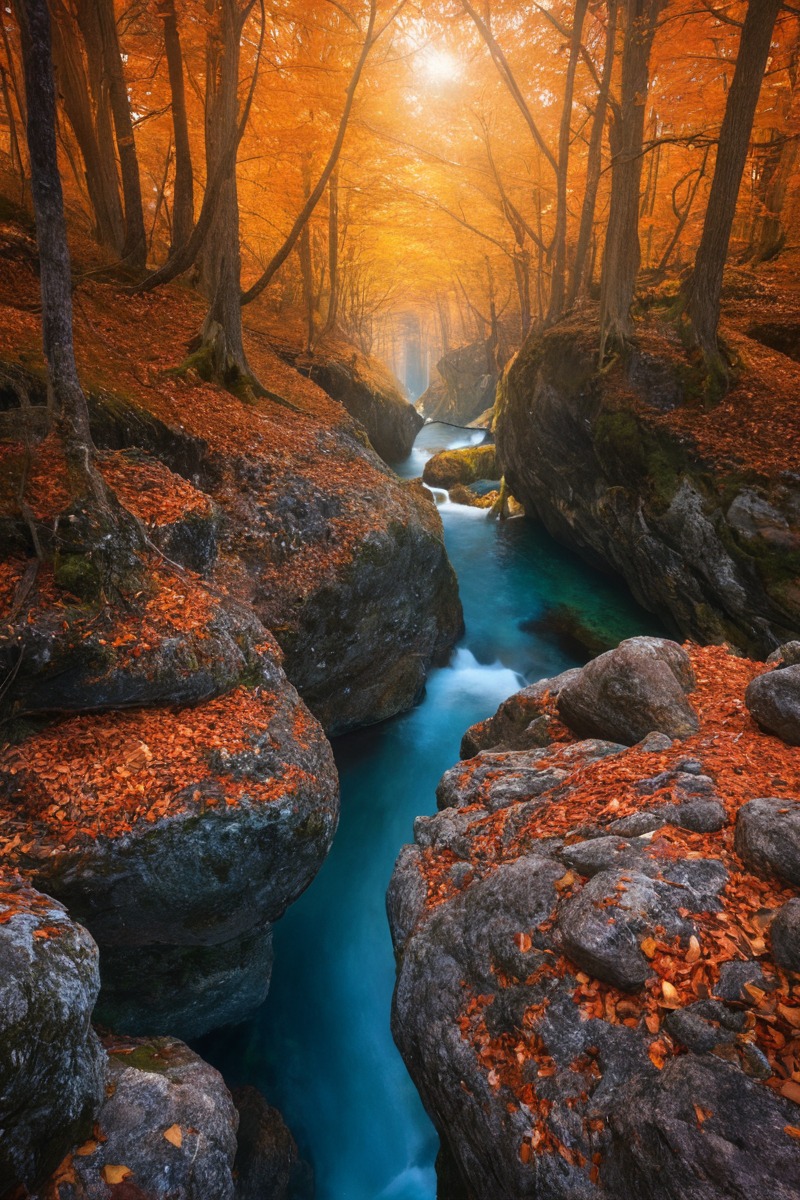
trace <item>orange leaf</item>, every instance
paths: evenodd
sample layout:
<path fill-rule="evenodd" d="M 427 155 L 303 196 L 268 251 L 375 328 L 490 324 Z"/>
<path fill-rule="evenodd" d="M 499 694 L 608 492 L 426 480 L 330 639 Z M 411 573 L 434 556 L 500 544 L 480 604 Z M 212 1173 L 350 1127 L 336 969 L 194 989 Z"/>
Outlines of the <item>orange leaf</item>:
<path fill-rule="evenodd" d="M 178 1124 L 174 1124 L 164 1131 L 163 1137 L 174 1146 L 178 1148 L 182 1147 L 182 1142 L 183 1138 L 181 1126 Z"/>
<path fill-rule="evenodd" d="M 107 1164 L 102 1170 L 102 1176 L 105 1182 L 110 1185 L 119 1184 L 132 1175 L 132 1171 L 127 1166 Z"/>

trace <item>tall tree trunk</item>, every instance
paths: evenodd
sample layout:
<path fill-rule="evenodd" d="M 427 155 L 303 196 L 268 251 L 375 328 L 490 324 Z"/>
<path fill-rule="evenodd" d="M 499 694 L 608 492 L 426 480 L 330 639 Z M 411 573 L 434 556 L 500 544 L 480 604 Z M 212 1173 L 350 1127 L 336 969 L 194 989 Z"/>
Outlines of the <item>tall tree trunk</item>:
<path fill-rule="evenodd" d="M 312 250 L 310 226 L 307 222 L 301 233 L 298 246 L 303 292 L 303 305 L 306 322 L 306 350 L 310 351 L 314 342 L 314 310 L 315 306 Z M 307 200 L 311 190 L 311 167 L 310 158 L 306 156 L 303 162 L 303 181 L 304 195 Z"/>
<path fill-rule="evenodd" d="M 207 52 L 205 133 L 206 139 L 207 178 L 211 179 L 223 167 L 224 175 L 204 248 L 202 262 L 202 282 L 211 302 L 201 333 L 201 352 L 210 364 L 210 375 L 230 387 L 253 380 L 244 352 L 240 297 L 241 266 L 239 236 L 239 216 L 235 153 L 229 153 L 238 140 L 238 85 L 243 17 L 236 0 L 208 0 L 209 10 L 218 14 L 218 31 L 209 31 Z"/>
<path fill-rule="evenodd" d="M 649 85 L 649 57 L 659 14 L 667 0 L 622 0 L 624 48 L 623 49 L 620 105 L 610 130 L 612 161 L 611 199 L 602 268 L 600 312 L 602 361 L 607 343 L 623 344 L 632 334 L 631 308 L 641 257 L 639 237 L 639 213 L 646 99 Z"/>
<path fill-rule="evenodd" d="M 566 282 L 567 191 L 572 111 L 575 77 L 581 45 L 583 26 L 588 6 L 588 0 L 575 0 L 568 64 L 565 81 L 562 112 L 560 125 L 556 182 L 556 223 L 554 237 L 551 289 L 547 319 L 549 323 L 556 321 L 563 313 L 565 302 Z"/>
<path fill-rule="evenodd" d="M 608 0 L 606 38 L 602 75 L 592 122 L 587 159 L 587 173 L 574 266 L 569 289 L 567 304 L 570 308 L 584 291 L 588 283 L 587 264 L 592 237 L 598 190 L 601 175 L 603 134 L 608 106 L 615 51 L 618 5 L 616 0 Z"/>
<path fill-rule="evenodd" d="M 703 229 L 693 271 L 685 286 L 683 300 L 693 339 L 703 352 L 713 378 L 726 375 L 717 342 L 723 274 L 757 103 L 770 50 L 773 31 L 782 0 L 750 0 L 741 35 L 734 75 L 728 95 L 721 129 L 716 162 Z"/>
<path fill-rule="evenodd" d="M 339 263 L 340 241 L 339 212 L 339 174 L 338 169 L 332 173 L 329 183 L 328 251 L 329 285 L 329 300 L 324 333 L 334 329 L 337 321 L 339 302 Z"/>
<path fill-rule="evenodd" d="M 787 236 L 787 230 L 782 221 L 783 210 L 790 184 L 800 152 L 800 134 L 782 136 L 777 159 L 770 173 L 763 199 L 763 208 L 757 219 L 754 232 L 751 262 L 756 265 L 774 258 L 784 247 Z"/>
<path fill-rule="evenodd" d="M 123 261 L 134 270 L 142 270 L 146 264 L 147 246 L 143 212 L 141 186 L 130 106 L 123 70 L 113 0 L 78 0 L 78 18 L 87 46 L 96 44 L 99 49 L 99 60 L 102 65 L 102 75 L 112 117 L 121 174 L 125 221 L 125 235 L 122 250 Z M 102 115 L 102 107 L 97 111 Z"/>
<path fill-rule="evenodd" d="M 134 553 L 141 543 L 139 526 L 109 493 L 96 466 L 87 403 L 79 381 L 74 354 L 72 318 L 72 289 L 61 183 L 57 164 L 55 95 L 48 0 L 14 0 L 21 31 L 28 117 L 27 132 L 40 267 L 43 350 L 47 365 L 49 397 L 66 462 L 71 495 L 69 518 L 57 531 L 58 558 L 85 555 L 100 588 L 118 580 L 120 571 L 129 572 L 135 561 Z"/>
<path fill-rule="evenodd" d="M 158 8 L 164 24 L 164 39 L 171 93 L 171 103 L 175 157 L 174 191 L 172 213 L 172 232 L 170 254 L 173 254 L 188 242 L 194 222 L 194 204 L 193 171 L 189 136 L 181 44 L 177 23 L 174 0 L 159 0 Z"/>
<path fill-rule="evenodd" d="M 87 58 L 91 75 L 91 91 L 80 49 L 77 30 L 69 13 L 57 0 L 53 0 L 52 42 L 59 89 L 66 113 L 76 138 L 84 164 L 86 185 L 95 220 L 95 235 L 98 241 L 119 256 L 122 252 L 125 238 L 124 218 L 120 196 L 115 154 L 109 126 L 106 137 L 98 128 L 96 119 L 107 123 L 108 107 L 102 83 L 102 70 L 97 58 L 98 47 L 87 46 Z"/>

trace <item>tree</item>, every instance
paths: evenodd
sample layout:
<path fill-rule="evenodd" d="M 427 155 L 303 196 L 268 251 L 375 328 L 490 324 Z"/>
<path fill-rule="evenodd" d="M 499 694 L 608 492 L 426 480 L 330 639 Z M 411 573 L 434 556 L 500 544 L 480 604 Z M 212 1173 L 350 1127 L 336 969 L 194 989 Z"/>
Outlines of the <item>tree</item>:
<path fill-rule="evenodd" d="M 610 207 L 602 267 L 600 310 L 601 339 L 600 358 L 602 363 L 607 343 L 620 344 L 628 340 L 632 332 L 631 309 L 641 257 L 638 227 L 644 139 L 645 107 L 649 83 L 649 58 L 658 18 L 666 0 L 622 0 L 624 43 L 623 47 L 620 102 L 614 114 L 610 132 L 612 162 Z"/>
<path fill-rule="evenodd" d="M 741 33 L 735 71 L 728 95 L 720 134 L 715 167 L 700 243 L 693 270 L 683 290 L 682 307 L 689 323 L 691 338 L 701 350 L 706 361 L 712 380 L 724 380 L 726 372 L 717 341 L 723 275 L 742 176 L 746 160 L 756 107 L 770 50 L 773 32 L 782 0 L 750 0 Z"/>
<path fill-rule="evenodd" d="M 164 44 L 167 61 L 171 95 L 171 107 L 175 153 L 175 169 L 170 254 L 174 253 L 188 242 L 194 222 L 194 185 L 183 70 L 183 59 L 174 0 L 159 0 L 158 9 L 163 21 L 164 33 Z"/>
<path fill-rule="evenodd" d="M 74 353 L 72 318 L 72 287 L 61 182 L 58 168 L 56 142 L 56 110 L 50 20 L 46 0 L 14 0 L 21 33 L 28 119 L 27 132 L 40 267 L 43 351 L 47 366 L 49 404 L 63 449 L 71 497 L 70 509 L 56 530 L 57 579 L 59 567 L 78 557 L 84 561 L 83 579 L 89 576 L 96 587 L 108 586 L 133 569 L 142 539 L 138 523 L 122 509 L 104 482 L 96 464 L 87 403 L 79 381 Z"/>

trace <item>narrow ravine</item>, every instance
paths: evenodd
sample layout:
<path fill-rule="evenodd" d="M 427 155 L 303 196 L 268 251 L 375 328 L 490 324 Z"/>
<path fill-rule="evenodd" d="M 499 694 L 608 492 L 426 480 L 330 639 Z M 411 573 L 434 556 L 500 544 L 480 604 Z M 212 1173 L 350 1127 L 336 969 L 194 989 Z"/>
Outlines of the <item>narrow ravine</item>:
<path fill-rule="evenodd" d="M 335 747 L 342 788 L 342 819 L 331 853 L 311 887 L 275 927 L 275 972 L 268 1002 L 248 1022 L 205 1039 L 201 1052 L 233 1082 L 255 1083 L 280 1108 L 316 1173 L 318 1200 L 434 1200 L 437 1141 L 388 1030 L 395 965 L 385 918 L 384 894 L 399 847 L 410 838 L 414 816 L 434 810 L 436 782 L 457 759 L 461 735 L 470 724 L 486 716 L 524 683 L 556 673 L 579 661 L 566 646 L 530 628 L 550 608 L 567 605 L 583 622 L 606 629 L 610 642 L 641 632 L 659 632 L 655 619 L 637 607 L 625 589 L 593 571 L 528 521 L 491 522 L 484 511 L 445 503 L 441 505 L 448 551 L 459 578 L 467 631 L 449 666 L 432 673 L 423 703 L 402 717 L 340 740 Z M 483 435 L 434 425 L 424 428 L 400 474 L 418 476 L 427 457 L 438 450 L 479 440 Z"/>

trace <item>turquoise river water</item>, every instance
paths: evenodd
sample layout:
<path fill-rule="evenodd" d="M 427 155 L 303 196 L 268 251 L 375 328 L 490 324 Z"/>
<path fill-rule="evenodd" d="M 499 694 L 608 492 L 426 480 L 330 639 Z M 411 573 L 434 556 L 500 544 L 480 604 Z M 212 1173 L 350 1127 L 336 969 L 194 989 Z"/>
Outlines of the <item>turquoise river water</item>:
<path fill-rule="evenodd" d="M 389 1024 L 394 964 L 384 905 L 386 889 L 400 845 L 411 839 L 414 816 L 435 811 L 435 787 L 442 773 L 457 760 L 461 735 L 470 724 L 494 712 L 500 702 L 524 684 L 578 664 L 575 648 L 536 626 L 546 611 L 566 605 L 582 622 L 604 629 L 611 641 L 642 632 L 660 632 L 655 618 L 639 609 L 622 586 L 593 571 L 531 523 L 517 518 L 501 523 L 488 519 L 486 511 L 450 504 L 444 493 L 438 495 L 448 551 L 459 578 L 467 632 L 447 667 L 432 671 L 424 701 L 407 715 L 338 740 L 335 749 L 343 790 L 341 822 L 331 853 L 313 884 L 275 927 L 275 967 L 268 1001 L 247 1022 L 206 1039 L 201 1051 L 234 1083 L 252 1083 L 281 1109 L 305 1157 L 315 1165 L 318 1200 L 433 1200 L 436 1192 L 434 1165 L 438 1140 L 392 1041 Z M 406 477 L 420 475 L 426 459 L 439 449 L 481 440 L 482 434 L 431 424 L 422 430 L 409 460 L 397 469 Z"/>

